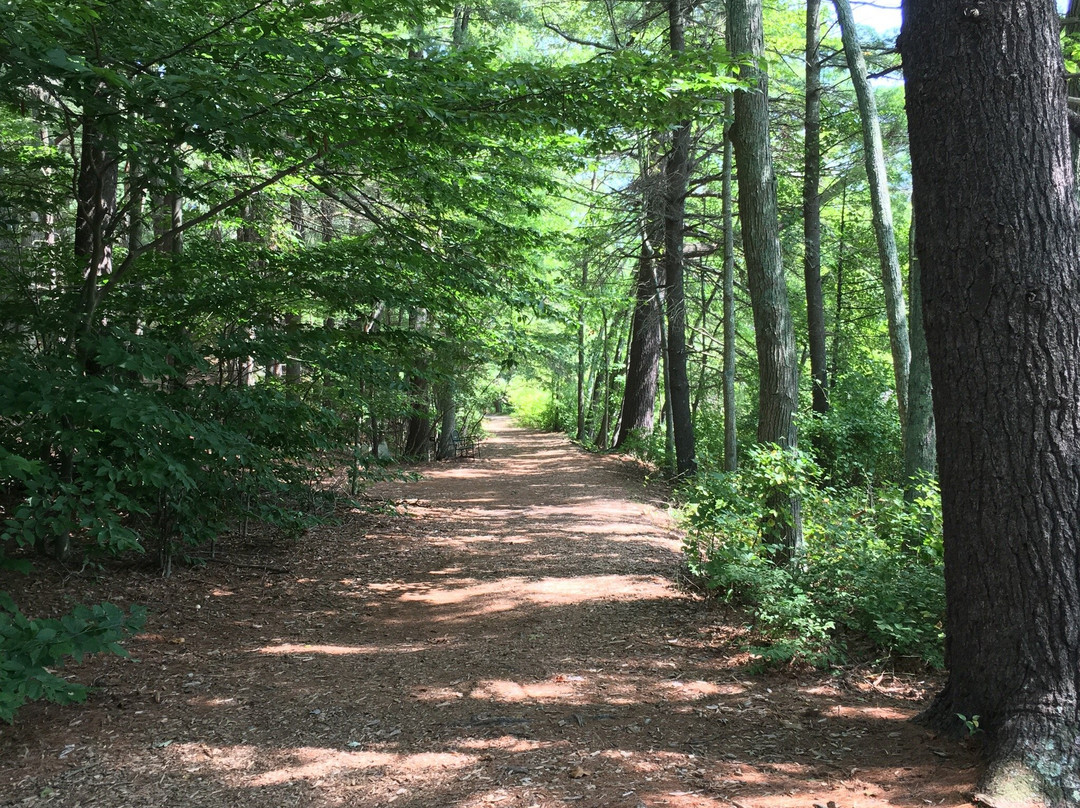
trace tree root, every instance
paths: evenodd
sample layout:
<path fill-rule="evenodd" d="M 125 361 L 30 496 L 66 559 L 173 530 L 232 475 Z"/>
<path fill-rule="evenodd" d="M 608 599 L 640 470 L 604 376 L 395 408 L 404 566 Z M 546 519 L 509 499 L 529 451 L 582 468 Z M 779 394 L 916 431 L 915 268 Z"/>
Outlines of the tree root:
<path fill-rule="evenodd" d="M 1067 705 L 1030 704 L 1003 718 L 985 720 L 977 737 L 983 741 L 987 762 L 973 798 L 973 802 L 986 808 L 1080 808 L 1080 718 Z M 956 737 L 964 735 L 966 727 L 947 686 L 915 720 L 939 732 Z"/>

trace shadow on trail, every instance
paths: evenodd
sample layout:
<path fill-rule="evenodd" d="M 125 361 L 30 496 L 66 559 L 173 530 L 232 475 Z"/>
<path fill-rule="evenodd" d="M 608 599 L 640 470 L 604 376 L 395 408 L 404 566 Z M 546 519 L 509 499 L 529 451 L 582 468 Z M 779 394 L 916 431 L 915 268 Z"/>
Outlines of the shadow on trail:
<path fill-rule="evenodd" d="M 345 527 L 316 529 L 305 541 L 309 551 L 290 577 L 243 575 L 211 582 L 197 609 L 173 612 L 166 627 L 133 643 L 133 654 L 161 667 L 152 691 L 127 695 L 124 709 L 154 716 L 113 738 L 111 747 L 79 765 L 102 765 L 94 793 L 66 794 L 62 775 L 47 785 L 73 805 L 279 806 L 446 807 L 654 806 L 764 808 L 819 804 L 874 806 L 961 805 L 965 801 L 948 753 L 895 756 L 895 746 L 922 734 L 907 721 L 912 710 L 870 702 L 859 692 L 832 688 L 817 676 L 746 679 L 712 631 L 716 617 L 671 584 L 679 560 L 679 537 L 636 473 L 616 458 L 589 456 L 558 437 L 513 428 L 503 419 L 490 422 L 482 460 L 430 465 L 421 482 L 380 486 L 375 493 L 403 504 L 404 515 L 376 518 L 358 514 Z M 257 604 L 234 597 L 241 587 L 262 587 Z M 112 666 L 106 685 L 122 689 L 125 668 Z M 40 793 L 45 783 L 32 777 L 24 794 Z"/>

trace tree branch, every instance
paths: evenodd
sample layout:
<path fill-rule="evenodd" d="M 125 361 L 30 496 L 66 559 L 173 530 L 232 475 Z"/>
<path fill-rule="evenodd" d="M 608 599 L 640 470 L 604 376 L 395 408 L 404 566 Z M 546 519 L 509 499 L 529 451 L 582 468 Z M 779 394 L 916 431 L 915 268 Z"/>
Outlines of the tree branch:
<path fill-rule="evenodd" d="M 208 210 L 176 227 L 171 228 L 158 237 L 136 250 L 129 252 L 122 263 L 109 276 L 100 279 L 106 283 L 99 285 L 95 303 L 95 307 L 105 296 L 133 266 L 136 258 L 159 247 L 170 239 L 210 219 L 219 213 L 240 203 L 268 187 L 291 175 L 296 173 L 318 161 L 325 153 L 325 149 L 319 149 L 309 157 L 295 164 L 281 170 L 255 185 L 236 193 L 227 200 L 212 206 Z M 89 318 L 94 314 L 90 312 L 83 313 Z M 339 149 L 352 144 L 346 142 Z"/>
<path fill-rule="evenodd" d="M 1071 110 L 1067 110 L 1067 119 L 1068 127 L 1073 136 L 1080 139 L 1080 113 L 1077 112 L 1070 109 Z"/>
<path fill-rule="evenodd" d="M 898 64 L 875 73 L 870 73 L 866 76 L 869 79 L 881 78 L 898 71 L 902 71 L 902 65 Z"/>
<path fill-rule="evenodd" d="M 205 40 L 265 6 L 270 5 L 274 0 L 262 0 L 262 1 L 238 14 L 209 29 L 202 34 L 187 42 L 183 45 L 164 55 L 151 60 L 144 65 L 138 66 L 137 72 L 146 73 L 156 65 L 160 65 L 166 61 L 182 53 L 200 42 Z"/>
<path fill-rule="evenodd" d="M 544 18 L 544 27 L 554 32 L 564 39 L 572 43 L 605 51 L 612 52 L 618 49 L 614 46 L 608 45 L 594 41 L 578 38 L 564 31 L 555 24 L 547 22 Z"/>

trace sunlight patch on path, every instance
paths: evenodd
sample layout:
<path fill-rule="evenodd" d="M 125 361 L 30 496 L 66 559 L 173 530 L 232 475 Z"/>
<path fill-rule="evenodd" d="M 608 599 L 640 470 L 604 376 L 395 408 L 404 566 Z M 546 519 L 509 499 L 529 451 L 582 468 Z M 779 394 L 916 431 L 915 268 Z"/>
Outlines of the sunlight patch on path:
<path fill-rule="evenodd" d="M 208 765 L 236 785 L 254 788 L 278 785 L 295 780 L 319 780 L 351 770 L 371 771 L 381 777 L 392 778 L 406 772 L 413 774 L 426 771 L 446 773 L 462 769 L 476 763 L 478 756 L 456 752 L 426 752 L 411 754 L 369 751 L 343 751 L 321 747 L 297 747 L 268 753 L 265 748 L 249 745 L 214 747 L 199 743 L 174 744 L 174 753 L 186 764 Z M 251 768 L 266 768 L 261 774 L 246 774 Z M 226 777 L 230 772 L 235 774 L 234 778 Z"/>
<path fill-rule="evenodd" d="M 516 576 L 458 586 L 435 586 L 424 583 L 395 583 L 370 585 L 370 589 L 384 593 L 400 591 L 397 601 L 435 607 L 422 618 L 437 622 L 470 618 L 523 608 L 568 606 L 593 601 L 626 601 L 669 597 L 671 583 L 658 576 L 622 575 L 593 575 L 569 577 L 547 577 L 537 580 Z"/>

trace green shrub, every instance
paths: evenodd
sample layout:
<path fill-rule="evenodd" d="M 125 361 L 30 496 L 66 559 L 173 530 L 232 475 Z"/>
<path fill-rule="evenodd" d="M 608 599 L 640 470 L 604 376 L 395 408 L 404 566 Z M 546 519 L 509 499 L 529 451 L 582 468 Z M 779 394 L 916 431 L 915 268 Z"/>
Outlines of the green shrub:
<path fill-rule="evenodd" d="M 646 462 L 661 466 L 665 463 L 666 436 L 662 427 L 655 427 L 651 432 L 645 433 L 639 430 L 630 430 L 619 450 Z"/>
<path fill-rule="evenodd" d="M 113 604 L 105 603 L 93 606 L 78 605 L 68 614 L 58 619 L 31 619 L 22 614 L 7 593 L 0 592 L 0 720 L 11 722 L 17 710 L 27 702 L 42 699 L 61 704 L 84 701 L 89 690 L 83 685 L 68 681 L 57 673 L 70 661 L 80 664 L 85 656 L 103 652 L 124 656 L 129 655 L 118 642 L 140 630 L 145 620 L 145 610 L 135 606 L 128 615 Z"/>
<path fill-rule="evenodd" d="M 742 470 L 731 474 L 703 473 L 683 495 L 682 511 L 687 526 L 686 553 L 691 571 L 723 599 L 747 607 L 759 636 L 769 644 L 754 650 L 766 661 L 797 659 L 820 665 L 844 658 L 848 638 L 861 637 L 887 653 L 917 656 L 934 668 L 942 665 L 944 594 L 942 570 L 940 500 L 933 486 L 924 486 L 925 494 L 912 503 L 905 502 L 901 491 L 894 487 L 881 488 L 869 502 L 863 489 L 826 489 L 816 484 L 821 472 L 807 456 L 759 448 L 747 453 Z M 778 490 L 801 496 L 805 544 L 802 555 L 789 565 L 777 566 L 770 561 L 769 530 L 775 516 L 767 505 Z"/>
<path fill-rule="evenodd" d="M 10 510 L 0 533 L 0 542 L 43 549 L 52 544 L 82 555 L 114 555 L 153 548 L 166 560 L 216 538 L 232 521 L 253 516 L 270 524 L 295 530 L 300 509 L 283 505 L 304 495 L 321 453 L 336 446 L 343 438 L 336 414 L 316 401 L 304 401 L 271 381 L 252 386 L 223 386 L 183 378 L 207 368 L 187 346 L 155 342 L 114 328 L 94 341 L 96 372 L 89 375 L 64 356 L 16 354 L 0 367 L 10 384 L 0 389 L 0 445 L 6 446 L 0 472 L 21 496 Z M 148 383 L 143 373 L 161 373 L 158 383 Z"/>
<path fill-rule="evenodd" d="M 817 461 L 826 473 L 829 483 L 839 488 L 854 487 L 872 489 L 889 482 L 899 482 L 902 474 L 902 453 L 900 429 L 895 398 L 882 390 L 891 390 L 891 379 L 876 378 L 866 373 L 849 373 L 838 378 L 830 393 L 831 409 L 825 415 L 813 414 L 800 421 L 800 444 L 811 448 Z"/>

